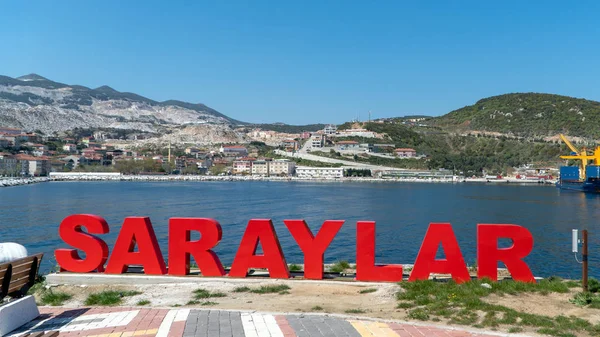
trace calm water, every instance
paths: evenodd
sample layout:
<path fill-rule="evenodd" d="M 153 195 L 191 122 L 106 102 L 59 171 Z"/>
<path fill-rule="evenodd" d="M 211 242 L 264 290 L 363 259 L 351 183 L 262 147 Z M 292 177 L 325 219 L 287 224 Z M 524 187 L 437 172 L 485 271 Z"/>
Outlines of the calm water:
<path fill-rule="evenodd" d="M 525 226 L 532 232 L 535 241 L 533 253 L 526 259 L 536 276 L 556 275 L 579 278 L 581 269 L 571 252 L 571 228 L 588 229 L 590 233 L 590 275 L 600 277 L 599 263 L 600 259 L 600 196 L 561 191 L 553 187 L 539 186 L 403 183 L 318 183 L 296 182 L 173 182 L 165 183 L 137 182 L 52 182 L 0 189 L 0 242 L 17 242 L 25 245 L 29 251 L 45 253 L 45 270 L 54 265 L 53 250 L 65 246 L 58 237 L 58 225 L 65 216 L 77 213 L 92 213 L 104 217 L 110 225 L 111 232 L 103 237 L 111 248 L 125 216 L 150 216 L 163 252 L 167 253 L 168 218 L 173 217 L 210 217 L 220 222 L 223 228 L 223 239 L 216 250 L 225 265 L 231 262 L 248 220 L 252 218 L 272 218 L 288 263 L 302 263 L 303 256 L 283 223 L 283 219 L 305 219 L 314 233 L 326 219 L 342 219 L 347 221 L 325 254 L 327 263 L 342 259 L 355 261 L 355 224 L 357 220 L 373 220 L 377 222 L 377 263 L 413 263 L 429 222 L 452 222 L 466 262 L 473 263 L 476 257 L 476 223 L 510 223 Z"/>

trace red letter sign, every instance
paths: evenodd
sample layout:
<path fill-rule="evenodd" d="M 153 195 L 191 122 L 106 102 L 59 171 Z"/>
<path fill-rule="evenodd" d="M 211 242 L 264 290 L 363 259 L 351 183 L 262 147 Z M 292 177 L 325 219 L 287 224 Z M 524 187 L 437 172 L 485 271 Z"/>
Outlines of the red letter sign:
<path fill-rule="evenodd" d="M 271 278 L 289 278 L 289 271 L 272 223 L 270 219 L 252 219 L 249 222 L 235 257 L 230 271 L 228 276 L 235 277 L 246 277 L 249 268 L 267 268 Z M 263 251 L 263 255 L 256 255 L 256 250 L 260 241 Z"/>
<path fill-rule="evenodd" d="M 215 247 L 222 240 L 222 232 L 220 224 L 216 221 L 212 219 L 200 218 L 171 218 L 169 222 L 169 266 L 168 271 L 169 275 L 185 275 L 189 274 L 190 253 L 193 256 L 198 265 L 202 275 L 212 277 L 226 275 L 218 256 L 210 249 Z M 194 241 L 190 241 L 190 231 L 196 231 L 200 232 L 201 236 L 200 240 Z"/>
<path fill-rule="evenodd" d="M 384 281 L 397 282 L 402 280 L 403 273 L 401 265 L 395 265 L 375 266 L 375 222 L 358 221 L 357 226 L 356 279 L 359 281 Z"/>
<path fill-rule="evenodd" d="M 63 241 L 69 245 L 85 252 L 87 258 L 81 259 L 76 249 L 57 249 L 55 252 L 56 260 L 62 269 L 70 272 L 85 273 L 95 271 L 102 272 L 104 269 L 104 265 L 108 257 L 109 251 L 107 244 L 99 238 L 90 234 L 105 234 L 109 232 L 109 227 L 105 220 L 99 216 L 86 214 L 69 216 L 62 221 L 59 228 L 59 234 Z M 82 227 L 86 228 L 88 233 L 82 232 Z"/>
<path fill-rule="evenodd" d="M 127 217 L 124 222 L 114 246 L 113 252 L 108 263 L 105 273 L 110 274 L 120 274 L 124 273 L 129 265 L 136 264 L 143 265 L 145 274 L 158 275 L 166 274 L 166 267 L 151 223 L 149 217 Z M 137 243 L 138 247 L 138 252 L 133 251 Z"/>
<path fill-rule="evenodd" d="M 315 279 L 320 280 L 323 276 L 323 268 L 324 252 L 332 241 L 344 222 L 343 220 L 328 220 L 324 222 L 316 237 L 315 238 L 304 220 L 284 220 L 285 224 L 295 239 L 304 254 L 304 277 L 307 279 Z"/>
<path fill-rule="evenodd" d="M 477 252 L 478 272 L 478 277 L 481 278 L 487 277 L 495 281 L 497 280 L 497 271 L 498 261 L 503 262 L 514 280 L 526 282 L 535 282 L 534 276 L 528 266 L 522 259 L 528 255 L 533 248 L 533 238 L 530 232 L 525 228 L 520 226 L 508 224 L 479 224 L 477 228 L 478 246 Z M 512 247 L 499 249 L 497 245 L 498 238 L 510 238 L 513 242 Z"/>
<path fill-rule="evenodd" d="M 470 276 L 451 226 L 449 223 L 431 223 L 427 231 L 410 276 L 409 281 L 422 280 L 427 280 L 431 273 L 447 274 L 451 274 L 453 279 L 458 283 L 462 283 L 470 280 Z M 445 259 L 436 260 L 436 254 L 440 243 L 446 257 Z"/>

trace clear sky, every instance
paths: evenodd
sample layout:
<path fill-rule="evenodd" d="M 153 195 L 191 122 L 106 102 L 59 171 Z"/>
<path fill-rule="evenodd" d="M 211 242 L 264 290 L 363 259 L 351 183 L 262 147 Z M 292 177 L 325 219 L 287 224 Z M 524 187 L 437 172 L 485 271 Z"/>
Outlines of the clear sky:
<path fill-rule="evenodd" d="M 208 105 L 231 117 L 248 122 L 340 123 L 358 116 L 365 120 L 370 109 L 374 118 L 417 114 L 440 115 L 488 96 L 512 92 L 546 92 L 600 100 L 600 1 L 457 1 L 209 1 L 0 1 L 0 74 L 15 77 L 34 72 L 58 82 L 96 87 L 107 84 L 118 90 L 134 92 L 156 100 L 176 99 Z"/>

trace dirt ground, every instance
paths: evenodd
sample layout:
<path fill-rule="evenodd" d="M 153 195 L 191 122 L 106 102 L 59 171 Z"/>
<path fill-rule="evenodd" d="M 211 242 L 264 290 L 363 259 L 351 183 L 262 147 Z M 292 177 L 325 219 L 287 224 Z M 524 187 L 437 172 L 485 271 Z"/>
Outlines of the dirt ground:
<path fill-rule="evenodd" d="M 149 300 L 152 307 L 172 307 L 178 305 L 185 307 L 208 307 L 199 305 L 185 306 L 188 301 L 194 300 L 193 291 L 197 289 L 203 289 L 213 292 L 222 292 L 228 296 L 200 300 L 201 302 L 208 301 L 218 303 L 209 308 L 251 310 L 271 312 L 313 312 L 336 313 L 344 314 L 346 310 L 357 309 L 365 311 L 364 316 L 388 319 L 404 319 L 406 315 L 404 309 L 396 309 L 395 295 L 400 289 L 398 285 L 393 283 L 386 284 L 380 283 L 365 286 L 361 286 L 346 282 L 305 282 L 301 283 L 292 281 L 274 280 L 266 280 L 258 284 L 250 284 L 230 283 L 226 281 L 220 282 L 172 284 L 138 285 L 101 285 L 75 286 L 63 285 L 51 288 L 55 291 L 59 291 L 73 295 L 72 299 L 63 304 L 68 307 L 75 307 L 84 306 L 84 302 L 89 294 L 109 290 L 136 290 L 142 292 L 142 294 L 124 298 L 122 305 L 129 306 L 135 306 L 140 300 Z M 285 284 L 290 287 L 289 294 L 260 294 L 245 292 L 233 292 L 236 287 L 247 286 L 252 289 L 257 288 L 261 285 L 277 285 Z M 374 292 L 360 294 L 361 289 L 378 289 Z M 312 309 L 316 306 L 321 306 L 323 310 L 316 311 Z"/>

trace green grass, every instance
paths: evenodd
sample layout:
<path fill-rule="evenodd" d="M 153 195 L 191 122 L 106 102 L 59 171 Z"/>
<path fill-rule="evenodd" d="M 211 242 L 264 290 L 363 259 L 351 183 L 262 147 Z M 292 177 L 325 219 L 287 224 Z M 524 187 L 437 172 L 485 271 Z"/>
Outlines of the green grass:
<path fill-rule="evenodd" d="M 315 306 L 311 308 L 311 311 L 321 311 L 324 309 L 320 306 Z"/>
<path fill-rule="evenodd" d="M 61 306 L 66 301 L 72 298 L 72 295 L 60 292 L 54 292 L 50 290 L 43 293 L 41 297 L 41 303 L 44 305 L 57 306 Z"/>
<path fill-rule="evenodd" d="M 138 307 L 139 306 L 143 306 L 147 305 L 151 303 L 149 300 L 141 300 L 137 302 Z"/>
<path fill-rule="evenodd" d="M 302 271 L 302 267 L 296 264 L 291 264 L 289 267 L 289 271 L 295 272 Z"/>
<path fill-rule="evenodd" d="M 221 297 L 226 297 L 227 295 L 223 293 L 219 292 L 216 292 L 212 293 L 207 290 L 203 289 L 197 289 L 193 291 L 194 297 L 194 299 L 198 300 L 199 299 L 203 299 Z"/>
<path fill-rule="evenodd" d="M 243 292 L 249 292 L 252 290 L 249 287 L 245 286 L 241 287 L 237 287 L 232 291 L 234 292 L 238 292 L 236 293 Z"/>
<path fill-rule="evenodd" d="M 329 268 L 329 272 L 340 273 L 347 269 L 350 269 L 351 266 L 350 265 L 347 261 L 339 261 Z"/>
<path fill-rule="evenodd" d="M 85 301 L 85 305 L 92 306 L 92 305 L 109 306 L 117 305 L 121 303 L 123 297 L 133 296 L 141 294 L 141 292 L 135 291 L 102 291 L 104 292 L 90 294 Z"/>
<path fill-rule="evenodd" d="M 262 286 L 258 288 L 240 287 L 234 289 L 234 292 L 248 292 L 252 293 L 261 294 L 278 293 L 282 295 L 287 294 L 289 294 L 290 287 L 286 285 L 269 285 L 267 286 Z"/>
<path fill-rule="evenodd" d="M 375 292 L 378 290 L 375 288 L 368 288 L 366 289 L 360 290 L 359 293 L 361 294 L 363 294 Z"/>
<path fill-rule="evenodd" d="M 408 318 L 419 320 L 445 319 L 452 324 L 457 324 L 483 327 L 493 329 L 501 327 L 521 329 L 525 327 L 535 328 L 555 336 L 571 336 L 574 332 L 585 331 L 591 335 L 600 335 L 600 325 L 594 325 L 587 321 L 574 316 L 551 317 L 520 312 L 504 306 L 487 303 L 481 299 L 493 293 L 500 296 L 509 295 L 518 295 L 524 293 L 537 293 L 543 295 L 554 293 L 569 293 L 569 284 L 557 277 L 542 280 L 537 283 L 525 283 L 510 281 L 493 282 L 489 280 L 475 280 L 461 284 L 457 284 L 451 280 L 446 283 L 431 281 L 404 282 L 400 284 L 403 290 L 397 294 L 398 308 L 407 309 Z M 600 307 L 600 297 L 588 293 L 576 296 L 573 302 L 582 305 L 590 305 L 597 302 Z M 483 282 L 491 285 L 491 289 L 480 286 Z"/>
<path fill-rule="evenodd" d="M 350 310 L 345 310 L 345 313 L 350 314 L 360 314 L 365 313 L 365 311 L 361 309 L 348 309 Z"/>
<path fill-rule="evenodd" d="M 408 312 L 408 317 L 412 319 L 422 320 L 424 321 L 429 319 L 430 318 L 429 314 L 429 310 L 422 308 L 415 308 L 417 309 L 413 309 Z"/>

